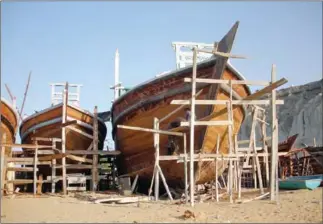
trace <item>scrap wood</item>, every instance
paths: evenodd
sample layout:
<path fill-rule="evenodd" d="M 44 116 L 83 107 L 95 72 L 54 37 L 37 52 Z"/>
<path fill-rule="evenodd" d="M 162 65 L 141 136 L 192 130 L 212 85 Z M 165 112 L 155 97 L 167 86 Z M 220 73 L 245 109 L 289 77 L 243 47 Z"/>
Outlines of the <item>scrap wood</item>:
<path fill-rule="evenodd" d="M 94 201 L 95 204 L 106 203 L 104 202 L 112 203 L 123 204 L 134 203 L 142 201 L 149 201 L 149 197 L 115 197 L 113 198 L 104 198 L 98 199 Z"/>
<path fill-rule="evenodd" d="M 252 201 L 261 199 L 266 197 L 269 196 L 270 192 L 268 192 L 264 194 L 254 198 L 253 199 L 249 199 L 241 201 L 238 201 L 236 202 L 240 204 L 250 202 Z"/>

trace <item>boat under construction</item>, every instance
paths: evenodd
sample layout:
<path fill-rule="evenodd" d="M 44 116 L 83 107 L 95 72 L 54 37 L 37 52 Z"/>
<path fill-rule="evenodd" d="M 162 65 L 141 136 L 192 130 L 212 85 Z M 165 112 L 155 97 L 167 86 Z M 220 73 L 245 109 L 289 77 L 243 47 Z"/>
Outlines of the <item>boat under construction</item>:
<path fill-rule="evenodd" d="M 153 121 L 155 117 L 161 119 L 169 114 L 169 118 L 159 124 L 160 130 L 166 130 L 177 131 L 189 134 L 189 127 L 180 126 L 180 121 L 189 121 L 189 107 L 184 107 L 175 113 L 170 113 L 180 106 L 171 104 L 171 100 L 189 100 L 191 97 L 192 83 L 184 82 L 184 78 L 192 78 L 193 65 L 169 72 L 137 86 L 116 99 L 112 106 L 111 112 L 113 129 L 112 133 L 115 143 L 115 148 L 121 151 L 119 158 L 119 174 L 139 177 L 140 186 L 147 189 L 152 179 L 155 160 L 154 138 L 152 133 L 121 129 L 116 126 L 120 125 L 133 126 L 145 128 L 153 128 Z M 219 153 L 227 154 L 229 150 L 228 133 L 228 126 L 195 126 L 195 142 L 194 149 L 195 153 L 216 153 L 217 139 L 219 135 Z M 197 64 L 197 78 L 203 78 L 223 80 L 245 80 L 243 76 L 223 57 L 212 56 L 211 58 Z M 230 87 L 226 84 L 213 84 L 197 83 L 196 87 L 197 95 L 196 99 L 221 100 L 228 100 L 230 96 Z M 184 186 L 184 165 L 173 160 L 171 161 L 160 161 L 160 166 L 169 186 L 175 188 Z M 196 121 L 212 115 L 211 121 L 228 120 L 226 105 L 197 105 L 195 111 Z M 183 141 L 181 137 L 171 137 L 164 135 L 160 135 L 160 155 L 171 155 L 183 153 Z M 195 166 L 195 183 L 199 184 L 214 180 L 215 176 L 215 166 L 214 161 L 200 161 Z M 222 52 L 230 52 L 238 26 L 237 22 L 219 43 L 215 43 L 215 47 Z M 233 112 L 233 119 L 234 123 L 233 134 L 237 134 L 246 115 L 246 108 L 242 105 L 235 105 Z M 251 94 L 248 85 L 238 84 L 232 86 L 232 98 L 239 100 Z M 215 165 L 220 175 L 226 167 L 227 163 L 219 163 Z M 187 138 L 187 148 L 189 148 L 189 138 Z"/>

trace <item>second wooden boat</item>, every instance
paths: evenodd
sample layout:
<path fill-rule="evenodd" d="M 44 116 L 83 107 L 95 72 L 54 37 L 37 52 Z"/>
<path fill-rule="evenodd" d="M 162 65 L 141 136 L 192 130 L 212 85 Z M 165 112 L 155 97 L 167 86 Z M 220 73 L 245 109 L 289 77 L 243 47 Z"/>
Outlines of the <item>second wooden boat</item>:
<path fill-rule="evenodd" d="M 32 138 L 36 137 L 53 138 L 62 138 L 62 128 L 61 130 L 63 108 L 63 104 L 61 103 L 36 113 L 24 119 L 20 127 L 20 133 L 22 144 L 32 144 L 33 142 Z M 90 146 L 92 142 L 93 130 L 93 123 L 94 115 L 78 107 L 70 105 L 67 105 L 67 122 L 75 119 L 76 123 L 66 127 L 66 150 L 90 150 Z M 99 142 L 98 149 L 102 151 L 107 130 L 105 123 L 98 117 L 98 132 Z M 77 161 L 66 159 L 67 163 L 76 163 Z M 48 142 L 39 141 L 38 144 L 44 145 L 48 144 Z M 61 149 L 61 144 L 60 142 L 56 144 L 56 148 Z M 56 162 L 60 163 L 60 159 Z M 41 169 L 39 173 L 43 173 Z"/>

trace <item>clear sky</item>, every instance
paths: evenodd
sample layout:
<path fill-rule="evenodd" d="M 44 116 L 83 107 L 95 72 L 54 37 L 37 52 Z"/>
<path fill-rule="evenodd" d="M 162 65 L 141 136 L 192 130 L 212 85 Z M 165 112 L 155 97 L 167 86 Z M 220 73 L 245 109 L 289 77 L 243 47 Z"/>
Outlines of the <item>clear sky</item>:
<path fill-rule="evenodd" d="M 174 41 L 188 41 L 210 43 L 217 41 L 228 31 L 235 21 L 239 20 L 240 24 L 232 52 L 248 56 L 248 60 L 232 59 L 232 63 L 247 79 L 260 80 L 270 80 L 271 63 L 277 64 L 277 78 L 286 77 L 290 82 L 285 86 L 302 84 L 322 79 L 322 2 L 316 2 L 170 2 L 98 2 L 1 2 L 1 95 L 9 99 L 3 83 L 8 84 L 12 92 L 18 99 L 18 107 L 21 105 L 29 71 L 32 70 L 30 87 L 26 101 L 24 113 L 31 114 L 36 110 L 42 110 L 50 105 L 50 82 L 65 82 L 83 84 L 81 92 L 81 107 L 91 111 L 96 104 L 101 111 L 110 109 L 113 91 L 108 88 L 113 84 L 115 49 L 119 48 L 120 58 L 120 78 L 124 86 L 133 86 L 152 78 L 157 74 L 175 68 L 175 53 L 170 44 Z M 110 124 L 107 132 L 111 131 Z"/>

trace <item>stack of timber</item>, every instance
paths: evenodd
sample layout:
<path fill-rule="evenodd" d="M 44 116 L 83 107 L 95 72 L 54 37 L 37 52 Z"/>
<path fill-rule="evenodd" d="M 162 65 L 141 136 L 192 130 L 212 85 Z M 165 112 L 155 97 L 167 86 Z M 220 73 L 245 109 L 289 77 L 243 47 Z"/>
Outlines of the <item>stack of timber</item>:
<path fill-rule="evenodd" d="M 153 173 L 155 159 L 154 155 L 155 151 L 152 134 L 148 132 L 136 132 L 129 130 L 116 128 L 119 125 L 123 125 L 147 128 L 153 128 L 152 126 L 154 117 L 161 119 L 169 114 L 168 119 L 160 123 L 160 130 L 168 130 L 180 132 L 189 133 L 189 127 L 176 127 L 178 120 L 185 121 L 185 107 L 183 107 L 175 113 L 170 113 L 180 106 L 171 104 L 171 100 L 189 100 L 191 97 L 191 83 L 184 82 L 184 78 L 192 78 L 192 66 L 188 66 L 162 75 L 152 80 L 139 85 L 123 95 L 114 102 L 111 109 L 112 121 L 113 128 L 112 133 L 115 143 L 115 148 L 118 148 L 122 154 L 119 158 L 119 174 L 126 174 L 133 177 L 138 174 L 140 186 L 144 189 L 148 189 Z M 228 125 L 221 126 L 195 126 L 195 143 L 194 147 L 195 153 L 216 153 L 217 143 L 217 135 L 219 135 L 219 153 L 227 154 L 229 150 L 228 142 Z M 214 56 L 211 58 L 202 62 L 197 65 L 197 78 L 208 78 L 224 80 L 245 80 L 243 76 L 229 63 L 223 63 L 223 58 Z M 230 92 L 230 87 L 226 84 L 215 84 L 197 83 L 196 89 L 199 94 L 195 99 L 202 100 L 229 100 Z M 184 165 L 174 160 L 170 161 L 161 161 L 160 166 L 167 180 L 168 185 L 173 188 L 184 186 Z M 222 121 L 228 119 L 228 114 L 225 103 L 224 105 L 200 105 L 196 107 L 196 120 L 213 121 Z M 213 180 L 215 176 L 214 161 L 203 161 L 195 165 L 195 184 L 201 184 Z M 164 155 L 179 154 L 183 153 L 183 141 L 174 137 L 178 150 L 172 152 L 169 148 L 169 140 L 167 135 L 161 135 L 159 140 L 160 144 L 160 155 Z M 233 134 L 237 134 L 246 114 L 246 108 L 241 105 L 234 105 L 233 116 L 234 127 Z M 219 43 L 215 43 L 218 47 L 219 51 L 230 51 L 238 25 L 235 25 L 223 39 Z M 233 100 L 249 99 L 247 98 L 251 93 L 247 85 L 243 84 L 237 84 L 232 87 Z M 216 164 L 219 176 L 223 171 L 226 165 L 227 161 L 225 163 L 219 162 Z M 187 138 L 187 147 L 189 148 L 189 138 Z"/>
<path fill-rule="evenodd" d="M 66 146 L 65 150 L 70 152 L 75 151 L 89 151 L 93 149 L 93 129 L 94 115 L 78 107 L 70 105 L 66 105 L 66 121 L 63 125 L 63 103 L 55 105 L 34 114 L 24 119 L 20 127 L 20 133 L 22 144 L 34 144 L 34 140 L 36 137 L 44 139 L 44 141 L 40 140 L 36 143 L 40 145 L 53 144 L 45 140 L 54 138 L 59 139 L 62 137 L 62 127 L 65 126 L 66 132 Z M 107 131 L 105 123 L 98 117 L 98 150 L 103 150 L 103 144 Z M 50 169 L 49 167 L 39 167 L 39 174 L 43 174 L 44 177 L 49 175 Z M 61 140 L 54 144 L 54 151 L 61 152 L 62 146 Z M 70 158 L 66 158 L 66 164 L 75 164 L 81 162 Z M 72 169 L 67 169 L 67 173 L 71 173 L 80 172 Z M 28 149 L 23 148 L 23 150 L 31 155 L 33 151 L 28 151 Z M 61 161 L 58 157 L 57 164 L 61 163 Z M 56 175 L 60 174 L 61 170 L 58 170 Z"/>

